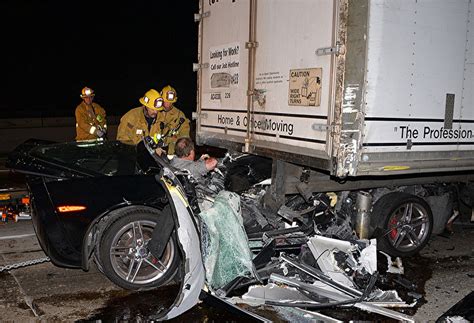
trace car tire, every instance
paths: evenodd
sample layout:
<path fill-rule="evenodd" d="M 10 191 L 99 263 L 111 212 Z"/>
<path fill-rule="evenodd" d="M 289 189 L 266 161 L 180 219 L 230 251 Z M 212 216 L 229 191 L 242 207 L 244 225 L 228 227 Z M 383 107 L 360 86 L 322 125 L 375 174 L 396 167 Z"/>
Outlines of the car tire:
<path fill-rule="evenodd" d="M 101 269 L 108 279 L 122 288 L 130 290 L 146 290 L 156 288 L 165 284 L 173 278 L 180 260 L 180 254 L 176 239 L 176 233 L 172 234 L 163 254 L 160 259 L 155 258 L 148 250 L 146 246 L 156 225 L 158 216 L 167 216 L 158 210 L 147 207 L 141 206 L 137 207 L 128 207 L 114 215 L 115 220 L 108 226 L 101 237 L 99 254 Z"/>
<path fill-rule="evenodd" d="M 381 229 L 382 233 L 377 238 L 378 249 L 383 251 L 394 257 L 409 257 L 418 253 L 426 245 L 430 238 L 433 227 L 433 216 L 430 206 L 422 199 L 413 195 L 401 192 L 393 192 L 383 196 L 375 203 L 372 213 L 372 217 L 376 222 L 376 226 Z"/>

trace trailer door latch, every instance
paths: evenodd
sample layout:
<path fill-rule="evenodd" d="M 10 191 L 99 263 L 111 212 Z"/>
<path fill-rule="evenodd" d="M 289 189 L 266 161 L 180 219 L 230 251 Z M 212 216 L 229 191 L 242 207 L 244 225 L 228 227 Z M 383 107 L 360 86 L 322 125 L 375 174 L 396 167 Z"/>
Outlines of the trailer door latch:
<path fill-rule="evenodd" d="M 316 55 L 319 56 L 330 55 L 334 54 L 337 56 L 345 53 L 345 47 L 339 43 L 338 44 L 337 42 L 335 47 L 332 47 L 320 48 L 316 50 Z"/>
<path fill-rule="evenodd" d="M 207 113 L 200 112 L 200 113 L 197 112 L 193 112 L 192 115 L 192 120 L 205 119 L 209 118 Z"/>
<path fill-rule="evenodd" d="M 206 11 L 208 12 L 203 12 L 202 14 L 198 13 L 195 13 L 194 16 L 194 21 L 197 22 L 201 21 L 204 18 L 206 18 L 210 16 L 210 11 Z"/>
<path fill-rule="evenodd" d="M 197 63 L 193 63 L 193 71 L 196 72 L 200 70 L 201 69 L 209 68 L 209 63 L 205 63 L 201 64 Z"/>

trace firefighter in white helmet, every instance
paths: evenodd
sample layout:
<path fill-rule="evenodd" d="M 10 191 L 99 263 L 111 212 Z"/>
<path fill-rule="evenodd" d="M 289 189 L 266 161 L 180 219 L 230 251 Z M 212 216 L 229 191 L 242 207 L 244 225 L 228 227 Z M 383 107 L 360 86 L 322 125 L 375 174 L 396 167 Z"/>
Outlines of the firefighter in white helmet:
<path fill-rule="evenodd" d="M 121 118 L 117 134 L 117 139 L 126 143 L 137 144 L 142 140 L 142 138 L 147 136 L 154 137 L 161 132 L 160 127 L 163 127 L 157 121 L 159 113 L 163 110 L 163 101 L 159 92 L 154 89 L 149 89 L 138 101 L 143 105 L 141 106 L 130 110 Z"/>
<path fill-rule="evenodd" d="M 84 100 L 77 106 L 75 111 L 76 123 L 76 140 L 105 139 L 107 131 L 106 114 L 105 110 L 98 104 L 93 102 L 95 94 L 93 90 L 88 87 L 83 87 L 80 97 Z"/>
<path fill-rule="evenodd" d="M 160 93 L 163 100 L 163 111 L 158 114 L 157 122 L 162 123 L 164 126 L 162 132 L 165 133 L 170 133 L 164 141 L 167 147 L 168 154 L 174 154 L 175 143 L 180 138 L 190 136 L 190 122 L 188 118 L 186 118 L 185 114 L 174 105 L 178 99 L 177 94 L 175 89 L 169 85 L 162 88 Z"/>

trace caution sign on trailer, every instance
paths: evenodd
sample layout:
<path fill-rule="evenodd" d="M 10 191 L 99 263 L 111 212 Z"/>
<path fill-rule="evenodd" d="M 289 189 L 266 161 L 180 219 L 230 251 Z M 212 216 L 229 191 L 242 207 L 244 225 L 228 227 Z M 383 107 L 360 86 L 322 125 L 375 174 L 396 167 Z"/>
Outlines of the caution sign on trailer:
<path fill-rule="evenodd" d="M 321 96 L 322 72 L 322 68 L 311 68 L 307 69 L 300 69 L 290 70 L 288 101 L 288 105 L 299 106 L 320 106 Z"/>

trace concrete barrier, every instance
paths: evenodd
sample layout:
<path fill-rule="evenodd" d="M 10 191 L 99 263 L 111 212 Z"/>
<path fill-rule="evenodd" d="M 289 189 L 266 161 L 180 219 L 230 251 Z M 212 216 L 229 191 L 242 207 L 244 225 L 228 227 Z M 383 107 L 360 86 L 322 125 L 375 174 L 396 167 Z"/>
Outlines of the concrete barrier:
<path fill-rule="evenodd" d="M 61 142 L 74 141 L 76 136 L 75 123 L 75 118 L 71 117 L 66 117 L 62 118 L 36 118 L 0 119 L 0 155 L 6 155 L 20 144 L 29 139 L 33 138 Z M 115 139 L 120 118 L 120 116 L 108 116 L 108 139 Z"/>

